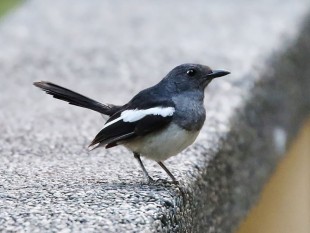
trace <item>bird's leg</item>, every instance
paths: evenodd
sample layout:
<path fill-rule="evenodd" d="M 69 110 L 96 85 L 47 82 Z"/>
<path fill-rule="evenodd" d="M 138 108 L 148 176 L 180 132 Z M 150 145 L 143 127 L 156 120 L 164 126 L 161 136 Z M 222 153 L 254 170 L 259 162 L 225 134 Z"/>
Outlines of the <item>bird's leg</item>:
<path fill-rule="evenodd" d="M 160 161 L 158 162 L 157 162 L 165 171 L 173 181 L 173 183 L 178 184 L 178 181 L 176 179 L 164 164 Z"/>
<path fill-rule="evenodd" d="M 149 183 L 151 182 L 155 182 L 154 181 L 151 176 L 150 177 L 144 166 L 141 160 L 140 155 L 140 154 L 134 152 L 134 157 L 138 160 L 139 164 L 143 171 L 144 176 L 146 177 Z"/>

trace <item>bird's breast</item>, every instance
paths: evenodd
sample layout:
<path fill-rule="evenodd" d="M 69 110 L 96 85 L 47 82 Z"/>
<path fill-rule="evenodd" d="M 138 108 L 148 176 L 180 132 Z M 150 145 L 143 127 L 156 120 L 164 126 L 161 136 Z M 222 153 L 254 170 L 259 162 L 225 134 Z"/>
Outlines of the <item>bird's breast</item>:
<path fill-rule="evenodd" d="M 146 136 L 136 138 L 125 143 L 123 145 L 132 151 L 140 154 L 150 159 L 157 161 L 163 161 L 174 155 L 178 154 L 194 142 L 198 135 L 200 131 L 188 131 L 184 129 L 173 123 L 170 123 L 167 127 L 152 133 L 145 135 Z"/>

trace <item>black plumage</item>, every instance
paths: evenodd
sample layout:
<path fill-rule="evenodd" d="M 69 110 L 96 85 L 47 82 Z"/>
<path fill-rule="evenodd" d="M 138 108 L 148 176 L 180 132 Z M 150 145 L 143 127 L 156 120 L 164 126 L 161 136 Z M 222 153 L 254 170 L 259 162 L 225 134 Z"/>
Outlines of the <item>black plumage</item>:
<path fill-rule="evenodd" d="M 120 117 L 123 112 L 127 110 L 143 110 L 155 107 L 174 107 L 174 103 L 165 99 L 154 98 L 157 94 L 156 90 L 148 92 L 149 98 L 145 98 L 145 91 L 138 93 L 133 99 L 123 106 L 107 105 L 101 103 L 63 87 L 49 82 L 40 81 L 42 82 L 35 82 L 34 85 L 40 88 L 55 98 L 66 101 L 70 104 L 90 109 L 111 117 L 105 122 L 107 124 Z M 92 149 L 102 146 L 106 146 L 104 147 L 109 148 L 116 146 L 119 142 L 134 138 L 139 136 L 143 136 L 150 132 L 153 132 L 160 129 L 166 125 L 172 120 L 172 116 L 168 116 L 164 117 L 160 115 L 145 115 L 143 118 L 133 122 L 127 122 L 120 120 L 102 129 L 95 137 L 89 146 L 98 145 Z"/>
<path fill-rule="evenodd" d="M 136 121 L 131 122 L 127 122 L 121 119 L 112 124 L 105 127 L 98 133 L 90 145 L 91 146 L 98 144 L 95 148 L 106 145 L 106 148 L 109 148 L 118 145 L 118 142 L 134 138 L 134 137 L 143 136 L 151 132 L 162 129 L 162 128 L 172 121 L 173 116 L 166 116 L 156 115 L 150 114 L 152 115 L 147 115 L 140 119 Z M 130 110 L 136 110 L 136 111 L 148 109 L 159 106 L 164 108 L 167 107 L 172 107 L 174 106 L 172 102 L 164 101 L 154 101 L 150 102 L 146 105 L 142 105 L 143 108 L 135 106 L 135 99 L 134 99 L 126 105 L 125 109 L 122 109 L 109 118 L 106 124 L 108 124 L 114 120 L 119 118 L 123 112 Z"/>

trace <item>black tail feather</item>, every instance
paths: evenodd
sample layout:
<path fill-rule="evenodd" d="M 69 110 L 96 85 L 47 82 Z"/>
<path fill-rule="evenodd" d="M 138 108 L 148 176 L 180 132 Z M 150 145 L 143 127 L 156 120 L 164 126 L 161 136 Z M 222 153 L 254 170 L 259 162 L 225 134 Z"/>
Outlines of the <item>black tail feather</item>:
<path fill-rule="evenodd" d="M 70 104 L 89 109 L 96 111 L 105 115 L 111 116 L 112 115 L 120 109 L 120 106 L 110 105 L 105 105 L 87 97 L 65 88 L 55 84 L 54 84 L 50 82 L 43 81 L 39 82 L 34 82 L 33 84 L 43 90 L 48 94 L 52 95 L 54 98 L 62 100 L 67 102 Z"/>

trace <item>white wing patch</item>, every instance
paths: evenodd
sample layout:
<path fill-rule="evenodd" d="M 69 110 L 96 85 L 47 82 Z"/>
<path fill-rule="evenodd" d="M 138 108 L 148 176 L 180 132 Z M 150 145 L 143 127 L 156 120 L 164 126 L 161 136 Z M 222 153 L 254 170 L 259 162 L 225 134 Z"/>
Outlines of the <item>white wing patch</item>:
<path fill-rule="evenodd" d="M 123 112 L 122 112 L 121 116 L 124 122 L 134 122 L 139 120 L 148 115 L 159 115 L 163 117 L 172 116 L 175 110 L 173 107 L 164 107 L 166 108 L 160 107 L 156 107 L 152 108 L 143 110 L 134 109 L 136 110 L 127 110 Z"/>
<path fill-rule="evenodd" d="M 125 111 L 121 113 L 121 116 L 104 125 L 103 129 L 121 120 L 122 120 L 125 122 L 134 122 L 139 120 L 143 118 L 148 115 L 159 115 L 163 117 L 172 116 L 175 111 L 175 108 L 173 107 L 154 107 L 152 108 L 140 110 L 139 109 L 129 110 L 125 110 Z"/>

